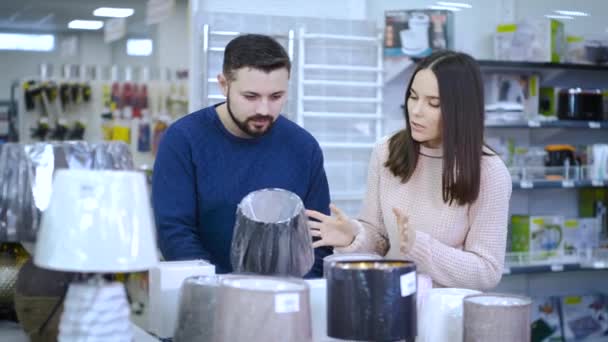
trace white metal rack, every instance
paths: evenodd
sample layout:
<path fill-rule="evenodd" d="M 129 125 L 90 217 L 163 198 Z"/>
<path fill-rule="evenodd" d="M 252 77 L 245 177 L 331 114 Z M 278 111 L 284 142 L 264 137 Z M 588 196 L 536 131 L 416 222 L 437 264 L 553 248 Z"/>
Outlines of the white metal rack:
<path fill-rule="evenodd" d="M 228 38 L 231 39 L 241 34 L 241 32 L 212 30 L 209 24 L 204 24 L 202 31 L 202 52 L 201 57 L 202 63 L 202 67 L 201 75 L 198 75 L 202 80 L 200 88 L 201 90 L 201 107 L 203 108 L 208 106 L 225 100 L 225 97 L 221 94 L 210 92 L 209 84 L 218 84 L 217 79 L 210 74 L 211 58 L 212 54 L 224 54 L 226 42 L 217 46 L 212 46 L 216 37 L 220 40 Z M 295 32 L 290 29 L 287 34 L 278 34 L 270 35 L 282 43 L 286 41 L 286 49 L 291 60 L 293 60 L 294 50 L 294 44 Z M 222 65 L 213 65 L 217 69 Z"/>
<path fill-rule="evenodd" d="M 315 33 L 310 33 L 304 28 L 300 28 L 298 34 L 297 83 L 297 122 L 316 137 L 325 153 L 325 166 L 330 186 L 332 201 L 339 202 L 338 206 L 346 206 L 346 212 L 355 213 L 363 197 L 369 154 L 374 145 L 383 135 L 383 56 L 381 35 L 363 36 Z M 318 54 L 326 53 L 327 49 L 315 51 L 315 44 L 326 44 L 333 47 L 337 46 L 352 52 L 346 54 L 352 58 L 324 58 Z M 353 131 L 353 135 L 340 137 L 349 130 Z M 355 131 L 359 127 L 363 127 L 365 135 Z M 366 54 L 365 58 L 357 58 L 356 54 Z"/>

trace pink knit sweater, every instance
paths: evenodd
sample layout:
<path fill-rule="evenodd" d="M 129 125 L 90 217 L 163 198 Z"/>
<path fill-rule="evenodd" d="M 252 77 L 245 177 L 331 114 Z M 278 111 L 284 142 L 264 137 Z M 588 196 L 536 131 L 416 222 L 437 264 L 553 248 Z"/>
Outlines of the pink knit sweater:
<path fill-rule="evenodd" d="M 368 174 L 367 192 L 357 221 L 359 230 L 352 244 L 344 248 L 336 248 L 336 252 L 374 252 L 389 258 L 405 258 L 415 262 L 418 272 L 429 275 L 436 286 L 465 288 L 486 290 L 495 287 L 501 279 L 505 255 L 509 201 L 512 189 L 511 176 L 499 156 L 483 156 L 482 161 L 481 180 L 479 197 L 473 204 L 464 206 L 445 204 L 442 198 L 442 150 L 421 147 L 417 168 L 407 183 L 403 183 L 383 165 L 388 157 L 388 140 L 375 146 L 371 156 Z M 416 230 L 416 239 L 411 252 L 403 256 L 399 250 L 399 241 L 393 207 L 399 207 L 409 218 L 409 227 Z"/>

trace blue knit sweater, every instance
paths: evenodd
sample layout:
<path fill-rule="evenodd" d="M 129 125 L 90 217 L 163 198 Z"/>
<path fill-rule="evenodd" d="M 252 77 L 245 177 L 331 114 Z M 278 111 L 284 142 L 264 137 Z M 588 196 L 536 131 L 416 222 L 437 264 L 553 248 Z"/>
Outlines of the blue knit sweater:
<path fill-rule="evenodd" d="M 281 188 L 294 192 L 302 199 L 306 208 L 329 214 L 329 189 L 323 166 L 323 154 L 317 142 L 307 131 L 280 115 L 270 132 L 259 138 L 247 139 L 236 137 L 227 130 L 221 122 L 215 107 L 208 107 L 184 117 L 169 127 L 161 141 L 154 166 L 152 190 L 152 198 L 160 248 L 165 260 L 179 260 L 206 259 L 215 265 L 218 273 L 231 272 L 230 251 L 237 204 L 250 192 L 264 188 Z M 316 248 L 315 253 L 315 264 L 307 277 L 322 277 L 322 258 L 332 253 L 330 248 Z"/>

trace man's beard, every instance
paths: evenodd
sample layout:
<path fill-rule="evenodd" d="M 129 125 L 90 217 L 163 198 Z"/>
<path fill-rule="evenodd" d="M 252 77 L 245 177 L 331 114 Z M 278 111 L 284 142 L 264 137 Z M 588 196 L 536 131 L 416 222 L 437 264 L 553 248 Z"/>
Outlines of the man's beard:
<path fill-rule="evenodd" d="M 230 95 L 228 95 L 226 99 L 227 110 L 230 116 L 233 121 L 241 131 L 254 138 L 260 137 L 264 135 L 269 132 L 274 124 L 274 120 L 271 116 L 267 115 L 257 114 L 253 116 L 248 118 L 244 121 L 239 121 L 234 114 L 231 109 L 230 102 Z M 249 126 L 250 121 L 258 120 L 263 119 L 270 121 L 268 125 L 265 130 L 259 131 L 253 131 Z"/>

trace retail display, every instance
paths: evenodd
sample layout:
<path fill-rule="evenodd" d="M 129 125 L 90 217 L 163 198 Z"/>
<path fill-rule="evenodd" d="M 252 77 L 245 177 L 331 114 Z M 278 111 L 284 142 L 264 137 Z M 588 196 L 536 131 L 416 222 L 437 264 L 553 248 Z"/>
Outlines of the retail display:
<path fill-rule="evenodd" d="M 463 300 L 465 296 L 482 293 L 474 290 L 451 288 L 436 288 L 428 291 L 425 298 L 425 305 L 420 307 L 418 314 L 418 333 L 417 342 L 439 342 L 462 341 L 463 335 Z"/>
<path fill-rule="evenodd" d="M 453 14 L 447 10 L 441 10 L 422 9 L 418 10 L 398 10 L 386 11 L 385 16 L 384 53 L 386 57 L 397 57 L 401 56 L 418 57 L 423 57 L 429 55 L 432 51 L 442 49 L 451 48 L 453 43 Z"/>
<path fill-rule="evenodd" d="M 333 338 L 352 340 L 381 341 L 392 341 L 399 340 L 414 341 L 417 333 L 416 296 L 416 268 L 414 264 L 406 261 L 388 260 L 373 260 L 371 261 L 346 261 L 336 262 L 329 272 L 327 279 L 327 297 L 328 335 Z"/>
<path fill-rule="evenodd" d="M 147 188 L 143 173 L 130 171 L 85 170 L 61 169 L 55 172 L 53 186 L 63 191 L 53 191 L 47 208 L 44 212 L 34 254 L 34 263 L 40 267 L 52 270 L 97 274 L 90 278 L 84 277 L 70 284 L 64 303 L 64 309 L 59 326 L 59 341 L 77 341 L 102 337 L 116 341 L 131 341 L 132 335 L 129 318 L 130 312 L 123 283 L 106 281 L 100 274 L 107 273 L 142 271 L 152 268 L 158 261 L 157 246 Z"/>
<path fill-rule="evenodd" d="M 262 189 L 251 193 L 244 197 L 237 207 L 236 219 L 231 249 L 231 261 L 234 271 L 238 273 L 244 272 L 267 275 L 278 275 L 302 277 L 309 271 L 314 262 L 314 254 L 303 203 L 297 195 L 289 191 L 281 189 Z"/>
<path fill-rule="evenodd" d="M 54 143 L 40 143 L 30 144 L 8 143 L 0 145 L 0 214 L 0 241 L 22 241 L 31 242 L 35 241 L 41 214 L 48 206 L 51 194 L 53 174 L 58 169 L 64 168 L 75 169 L 105 169 L 116 170 L 133 168 L 133 162 L 127 146 L 123 144 L 117 143 L 58 142 Z"/>
<path fill-rule="evenodd" d="M 526 297 L 505 294 L 490 293 L 484 294 L 470 295 L 464 298 L 463 319 L 463 342 L 490 341 L 528 341 L 531 335 L 531 327 L 530 323 L 531 311 L 531 299 Z"/>
<path fill-rule="evenodd" d="M 223 280 L 219 290 L 218 309 L 215 321 L 215 338 L 211 341 L 218 342 L 247 341 L 257 341 L 280 342 L 291 341 L 295 342 L 312 340 L 311 316 L 310 309 L 309 289 L 305 281 L 298 279 L 292 279 L 257 276 L 248 276 L 238 277 L 234 276 Z"/>
<path fill-rule="evenodd" d="M 564 31 L 564 24 L 558 20 L 550 19 L 530 19 L 514 23 L 498 25 L 494 37 L 494 57 L 499 60 L 516 61 L 559 62 L 563 61 L 566 53 L 566 37 Z"/>

